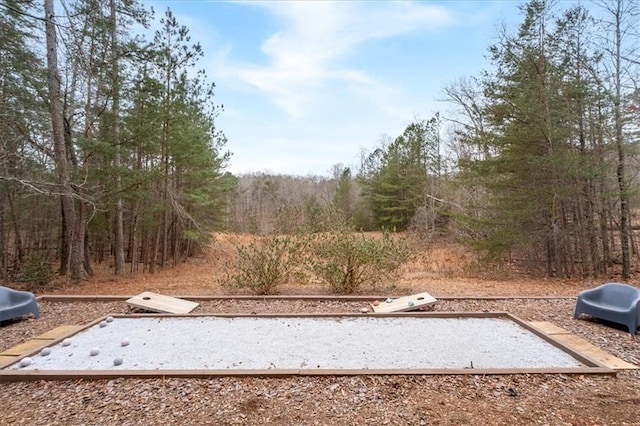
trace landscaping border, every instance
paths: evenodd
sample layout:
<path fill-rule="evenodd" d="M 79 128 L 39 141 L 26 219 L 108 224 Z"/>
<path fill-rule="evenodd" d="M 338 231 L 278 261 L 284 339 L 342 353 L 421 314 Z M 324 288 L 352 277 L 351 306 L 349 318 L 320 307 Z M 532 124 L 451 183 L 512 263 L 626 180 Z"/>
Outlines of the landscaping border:
<path fill-rule="evenodd" d="M 172 377 L 193 378 L 257 376 L 262 377 L 382 375 L 493 375 L 528 374 L 588 374 L 615 375 L 616 371 L 593 359 L 570 348 L 557 339 L 523 320 L 507 312 L 408 312 L 385 314 L 366 313 L 358 314 L 332 313 L 299 313 L 285 314 L 281 313 L 245 314 L 132 314 L 114 314 L 113 317 L 128 318 L 139 317 L 143 318 L 154 317 L 162 318 L 181 317 L 237 317 L 290 318 L 303 317 L 322 318 L 375 316 L 380 317 L 462 318 L 505 318 L 510 320 L 581 362 L 585 367 L 503 369 L 499 368 L 429 369 L 322 369 L 216 370 L 87 370 L 76 371 L 40 370 L 7 370 L 6 367 L 14 364 L 24 357 L 36 354 L 40 348 L 22 354 L 0 371 L 0 382 L 11 381 L 99 379 L 108 379 L 124 377 L 131 378 L 159 378 Z M 65 334 L 47 344 L 54 345 L 71 336 L 97 324 L 107 316 L 92 321 L 76 330 Z M 74 300 L 94 300 L 95 296 L 63 296 L 63 300 L 56 297 L 55 301 L 70 301 L 64 298 L 74 297 Z M 368 296 L 356 300 L 376 300 Z M 127 296 L 113 296 L 117 301 Z M 236 299 L 239 297 L 228 297 L 228 299 Z M 327 296 L 318 298 L 328 300 Z"/>

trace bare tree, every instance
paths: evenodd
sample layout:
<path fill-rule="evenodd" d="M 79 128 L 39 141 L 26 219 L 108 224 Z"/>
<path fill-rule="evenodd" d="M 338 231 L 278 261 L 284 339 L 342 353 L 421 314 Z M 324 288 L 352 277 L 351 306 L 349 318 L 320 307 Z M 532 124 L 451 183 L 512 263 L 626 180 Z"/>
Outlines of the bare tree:
<path fill-rule="evenodd" d="M 624 108 L 623 101 L 625 88 L 629 89 L 625 84 L 638 78 L 637 62 L 634 58 L 637 54 L 638 28 L 640 9 L 637 2 L 633 0 L 609 0 L 597 2 L 606 14 L 602 22 L 605 32 L 605 38 L 604 49 L 608 57 L 606 75 L 609 81 L 608 93 L 613 106 L 614 126 L 615 132 L 614 137 L 617 154 L 617 162 L 616 173 L 620 206 L 620 237 L 622 260 L 622 277 L 626 279 L 630 278 L 630 252 L 629 248 L 630 234 L 630 217 L 629 194 L 630 185 L 626 170 L 626 157 L 627 145 L 626 141 Z"/>

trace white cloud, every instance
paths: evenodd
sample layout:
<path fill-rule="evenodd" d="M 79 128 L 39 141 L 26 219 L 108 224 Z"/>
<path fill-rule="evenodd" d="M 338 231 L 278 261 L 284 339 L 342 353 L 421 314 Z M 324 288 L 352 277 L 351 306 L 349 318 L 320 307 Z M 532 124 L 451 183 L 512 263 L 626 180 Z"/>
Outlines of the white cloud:
<path fill-rule="evenodd" d="M 335 163 L 357 163 L 361 151 L 376 148 L 382 134 L 398 136 L 414 117 L 428 117 L 441 108 L 437 101 L 441 88 L 453 78 L 480 70 L 489 35 L 498 14 L 518 7 L 514 2 L 378 1 L 333 1 L 326 0 L 218 2 L 170 0 L 157 1 L 159 11 L 169 5 L 176 8 L 180 22 L 187 22 L 194 40 L 202 41 L 208 75 L 217 83 L 215 103 L 224 103 L 225 109 L 215 123 L 228 137 L 228 148 L 233 154 L 229 169 L 234 173 L 269 170 L 280 173 L 305 174 L 309 172 L 325 175 Z"/>
<path fill-rule="evenodd" d="M 292 118 L 301 118 L 310 105 L 322 98 L 328 88 L 345 85 L 344 89 L 353 89 L 361 95 L 370 94 L 372 88 L 384 92 L 394 92 L 393 88 L 360 70 L 351 68 L 341 62 L 358 46 L 368 41 L 411 33 L 420 30 L 435 29 L 452 24 L 453 19 L 446 9 L 439 6 L 413 2 L 351 2 L 307 1 L 301 2 L 250 2 L 245 4 L 266 9 L 279 21 L 281 29 L 263 42 L 260 49 L 267 59 L 267 65 L 243 64 L 225 64 L 232 67 L 224 74 L 233 74 L 238 79 L 268 96 L 272 103 L 280 107 Z M 397 114 L 396 107 L 389 107 L 389 98 L 380 104 Z"/>

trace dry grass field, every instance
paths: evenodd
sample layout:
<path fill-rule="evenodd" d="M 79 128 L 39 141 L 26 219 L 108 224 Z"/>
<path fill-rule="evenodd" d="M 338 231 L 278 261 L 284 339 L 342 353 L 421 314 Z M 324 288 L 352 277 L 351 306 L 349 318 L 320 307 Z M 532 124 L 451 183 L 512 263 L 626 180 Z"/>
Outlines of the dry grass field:
<path fill-rule="evenodd" d="M 411 246 L 414 256 L 402 269 L 398 281 L 390 284 L 389 288 L 379 289 L 378 293 L 409 294 L 426 290 L 436 296 L 574 296 L 582 289 L 597 285 L 600 281 L 586 280 L 558 280 L 526 277 L 513 268 L 506 268 L 488 273 L 484 272 L 480 277 L 473 272 L 474 254 L 470 249 L 454 243 L 441 243 L 426 247 L 415 241 Z M 248 245 L 253 239 L 252 235 L 216 234 L 213 244 L 203 256 L 189 259 L 173 268 L 168 268 L 152 274 L 138 272 L 135 276 L 128 275 L 117 277 L 113 275 L 106 264 L 95 266 L 96 274 L 81 286 L 58 284 L 47 294 L 82 294 L 87 295 L 136 294 L 146 290 L 171 295 L 217 295 L 242 294 L 243 291 L 220 287 L 217 282 L 225 263 L 234 257 L 236 245 Z M 292 281 L 280 288 L 279 293 L 285 295 L 316 294 L 327 294 L 329 290 L 320 286 L 297 281 Z M 362 294 L 371 294 L 371 289 L 363 289 Z"/>

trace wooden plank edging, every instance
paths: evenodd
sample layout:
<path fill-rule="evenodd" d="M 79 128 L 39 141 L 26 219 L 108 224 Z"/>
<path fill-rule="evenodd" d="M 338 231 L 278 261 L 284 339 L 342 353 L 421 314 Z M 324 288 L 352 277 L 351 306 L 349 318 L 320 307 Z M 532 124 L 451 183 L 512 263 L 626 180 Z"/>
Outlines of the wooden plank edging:
<path fill-rule="evenodd" d="M 275 295 L 267 296 L 245 295 L 170 295 L 172 297 L 196 301 L 231 301 L 235 300 L 288 301 L 331 301 L 354 302 L 372 302 L 377 300 L 383 301 L 389 298 L 395 298 L 404 297 L 408 295 L 401 295 L 391 296 L 387 295 L 369 296 L 342 296 L 320 295 Z M 57 302 L 107 301 L 124 301 L 137 295 L 45 295 L 37 296 L 37 300 Z M 462 296 L 445 296 L 433 295 L 436 299 L 448 301 L 473 300 L 575 300 L 577 296 Z"/>
<path fill-rule="evenodd" d="M 640 366 L 625 361 L 605 351 L 599 347 L 591 343 L 587 340 L 549 322 L 542 321 L 540 322 L 530 322 L 531 325 L 544 331 L 546 334 L 562 343 L 564 346 L 572 349 L 586 357 L 597 360 L 599 364 L 604 365 L 605 367 L 617 370 L 633 370 L 640 369 Z"/>
<path fill-rule="evenodd" d="M 502 375 L 525 374 L 590 374 L 615 375 L 616 371 L 576 351 L 534 326 L 509 313 L 499 312 L 405 312 L 382 314 L 350 314 L 322 313 L 288 314 L 277 313 L 267 314 L 114 314 L 113 317 L 121 318 L 176 317 L 203 317 L 207 316 L 224 317 L 261 317 L 265 318 L 282 317 L 314 317 L 318 318 L 339 317 L 358 317 L 369 316 L 373 318 L 396 317 L 447 318 L 507 318 L 572 356 L 587 366 L 585 367 L 539 368 L 505 368 L 423 369 L 316 369 L 218 370 L 72 370 L 65 371 L 51 370 L 0 370 L 0 382 L 9 381 L 99 379 L 108 379 L 121 377 L 138 378 L 182 377 L 189 378 L 226 377 L 272 377 L 319 376 L 392 375 Z M 61 336 L 53 341 L 40 340 L 47 345 L 55 344 L 64 339 L 98 324 L 107 316 L 103 316 Z M 18 362 L 22 357 L 38 353 L 38 349 L 18 357 L 6 366 Z"/>
<path fill-rule="evenodd" d="M 162 378 L 171 377 L 190 378 L 233 377 L 259 377 L 280 378 L 306 376 L 353 376 L 386 375 L 405 375 L 409 376 L 422 375 L 506 375 L 533 374 L 554 374 L 577 375 L 593 374 L 606 375 L 616 375 L 615 371 L 608 368 L 592 367 L 588 368 L 574 367 L 565 368 L 541 368 L 519 369 L 514 368 L 500 369 L 481 368 L 453 369 L 370 369 L 366 370 L 354 369 L 306 369 L 238 370 L 131 370 L 111 371 L 105 370 L 61 371 L 51 370 L 47 371 L 39 370 L 0 370 L 0 382 L 32 381 L 43 380 L 93 380 L 123 378 Z"/>

